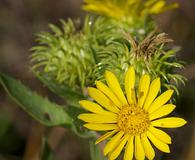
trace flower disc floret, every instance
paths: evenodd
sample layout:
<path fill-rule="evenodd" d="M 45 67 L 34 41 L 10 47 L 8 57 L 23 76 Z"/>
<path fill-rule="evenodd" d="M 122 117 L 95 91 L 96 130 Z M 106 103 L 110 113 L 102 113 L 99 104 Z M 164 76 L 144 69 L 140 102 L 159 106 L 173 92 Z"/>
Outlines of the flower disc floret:
<path fill-rule="evenodd" d="M 133 136 L 142 134 L 143 133 L 147 131 L 150 125 L 149 114 L 143 109 L 139 107 L 135 106 L 131 105 L 133 106 L 126 106 L 122 108 L 118 114 L 118 120 L 117 125 L 118 123 L 119 130 L 123 131 L 127 134 L 129 134 Z"/>

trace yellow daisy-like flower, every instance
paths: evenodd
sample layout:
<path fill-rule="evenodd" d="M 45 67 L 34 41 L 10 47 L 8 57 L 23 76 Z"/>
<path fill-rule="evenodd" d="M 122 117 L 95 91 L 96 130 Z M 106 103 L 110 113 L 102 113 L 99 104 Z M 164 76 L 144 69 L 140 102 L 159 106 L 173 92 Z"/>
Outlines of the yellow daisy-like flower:
<path fill-rule="evenodd" d="M 169 4 L 168 5 L 166 0 L 84 0 L 84 2 L 83 9 L 97 14 L 106 16 L 121 20 L 119 21 L 131 18 L 130 19 L 138 17 L 141 18 L 145 18 L 145 16 L 150 15 L 159 14 L 168 10 L 172 10 L 173 9 L 178 8 L 179 4 L 177 3 L 173 3 Z"/>
<path fill-rule="evenodd" d="M 133 67 L 130 67 L 125 76 L 125 94 L 124 94 L 116 77 L 112 72 L 108 71 L 105 72 L 105 77 L 107 85 L 99 81 L 96 82 L 96 88 L 89 87 L 88 90 L 89 96 L 94 99 L 97 103 L 86 100 L 79 101 L 81 106 L 92 113 L 87 113 L 81 114 L 77 117 L 85 122 L 86 122 L 85 127 L 91 130 L 98 131 L 108 131 L 95 142 L 97 144 L 109 138 L 111 138 L 104 148 L 104 155 L 108 155 L 109 160 L 113 160 L 117 158 L 123 149 L 125 147 L 124 160 L 132 160 L 135 154 L 135 159 L 142 160 L 146 157 L 150 160 L 154 160 L 155 153 L 151 143 L 157 148 L 163 152 L 169 153 L 170 151 L 168 144 L 171 144 L 171 137 L 167 133 L 157 128 L 175 128 L 183 126 L 186 122 L 184 119 L 175 117 L 163 118 L 175 109 L 175 105 L 171 104 L 166 104 L 170 99 L 173 93 L 173 90 L 168 90 L 157 97 L 160 87 L 160 78 L 156 78 L 150 84 L 150 77 L 148 74 L 144 74 L 140 79 L 138 89 L 136 95 L 135 88 L 135 71 Z"/>

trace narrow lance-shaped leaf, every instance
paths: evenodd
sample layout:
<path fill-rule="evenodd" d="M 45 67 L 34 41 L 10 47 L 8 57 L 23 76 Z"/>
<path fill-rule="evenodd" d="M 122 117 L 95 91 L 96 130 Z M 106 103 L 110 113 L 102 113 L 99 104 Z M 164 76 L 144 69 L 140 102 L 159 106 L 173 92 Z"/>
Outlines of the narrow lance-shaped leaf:
<path fill-rule="evenodd" d="M 61 84 L 55 83 L 55 81 L 50 77 L 46 74 L 38 72 L 33 71 L 35 72 L 34 73 L 43 84 L 47 87 L 54 93 L 63 98 L 67 101 L 69 105 L 72 104 L 70 105 L 78 106 L 78 102 L 79 100 L 84 98 L 83 95 L 78 92 L 74 91 L 68 86 L 64 84 Z"/>
<path fill-rule="evenodd" d="M 74 124 L 71 126 L 72 131 L 78 136 L 84 138 L 96 138 L 96 134 L 95 136 L 94 132 L 90 132 L 85 128 L 83 126 L 83 122 L 77 118 L 79 114 L 86 112 L 81 108 L 73 106 L 69 106 L 66 108 L 66 112 L 72 117 L 73 121 L 72 123 Z"/>
<path fill-rule="evenodd" d="M 91 160 L 106 160 L 106 159 L 101 152 L 100 147 L 100 146 L 93 144 L 95 143 L 92 139 L 89 143 L 90 147 L 90 152 Z"/>
<path fill-rule="evenodd" d="M 42 147 L 42 151 L 40 152 L 42 152 L 41 156 L 41 160 L 54 160 L 54 154 L 52 150 L 51 149 L 51 148 L 48 143 L 45 137 L 43 137 L 42 144 L 43 142 Z"/>
<path fill-rule="evenodd" d="M 1 73 L 0 74 L 0 82 L 6 91 L 9 95 L 21 108 L 35 119 L 41 123 L 48 126 L 65 125 L 72 125 L 72 119 L 65 111 L 62 107 L 56 104 L 52 103 L 47 99 L 40 96 L 34 92 L 33 92 L 28 88 L 18 81 L 8 76 Z"/>

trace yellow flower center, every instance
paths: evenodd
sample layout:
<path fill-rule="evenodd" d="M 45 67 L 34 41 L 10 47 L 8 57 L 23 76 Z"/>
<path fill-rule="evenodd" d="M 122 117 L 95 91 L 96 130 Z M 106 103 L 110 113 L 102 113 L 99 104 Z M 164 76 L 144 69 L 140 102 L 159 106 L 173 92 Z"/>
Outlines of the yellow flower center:
<path fill-rule="evenodd" d="M 148 128 L 150 124 L 149 116 L 148 112 L 147 112 L 141 108 L 136 106 L 124 106 L 119 113 L 118 120 L 118 125 L 119 129 L 131 135 L 138 135 L 144 133 Z"/>

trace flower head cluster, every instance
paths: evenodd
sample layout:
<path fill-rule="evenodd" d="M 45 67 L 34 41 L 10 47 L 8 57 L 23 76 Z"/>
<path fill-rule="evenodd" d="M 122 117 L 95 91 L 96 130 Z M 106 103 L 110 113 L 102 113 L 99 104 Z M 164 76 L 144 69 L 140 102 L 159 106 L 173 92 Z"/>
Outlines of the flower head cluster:
<path fill-rule="evenodd" d="M 123 92 L 116 77 L 112 72 L 108 71 L 105 72 L 105 77 L 107 85 L 99 81 L 96 81 L 96 88 L 89 87 L 88 90 L 89 96 L 94 99 L 96 103 L 91 101 L 85 100 L 80 101 L 80 105 L 92 113 L 84 113 L 79 115 L 78 118 L 86 122 L 85 127 L 91 130 L 98 131 L 105 131 L 107 132 L 96 141 L 97 144 L 107 139 L 109 139 L 104 148 L 104 155 L 108 155 L 109 160 L 115 160 L 120 154 L 124 147 L 125 149 L 124 156 L 124 160 L 130 160 L 134 157 L 138 160 L 142 160 L 146 157 L 150 160 L 154 160 L 155 153 L 151 143 L 157 148 L 163 152 L 169 153 L 170 151 L 168 144 L 171 144 L 171 137 L 159 128 L 175 128 L 183 126 L 186 122 L 183 118 L 171 117 L 165 118 L 165 116 L 171 113 L 175 109 L 175 105 L 168 103 L 173 93 L 173 90 L 168 90 L 158 96 L 161 87 L 160 82 L 160 78 L 157 78 L 151 81 L 149 74 L 143 74 L 138 83 L 138 89 L 136 89 L 136 77 L 134 68 L 130 67 L 125 75 L 125 83 L 124 88 L 125 92 Z"/>
<path fill-rule="evenodd" d="M 167 4 L 166 0 L 84 0 L 85 3 L 83 7 L 84 10 L 90 11 L 99 15 L 107 16 L 112 18 L 120 20 L 131 21 L 135 18 L 144 18 L 148 15 L 160 14 L 161 13 L 178 7 L 178 3 Z"/>

